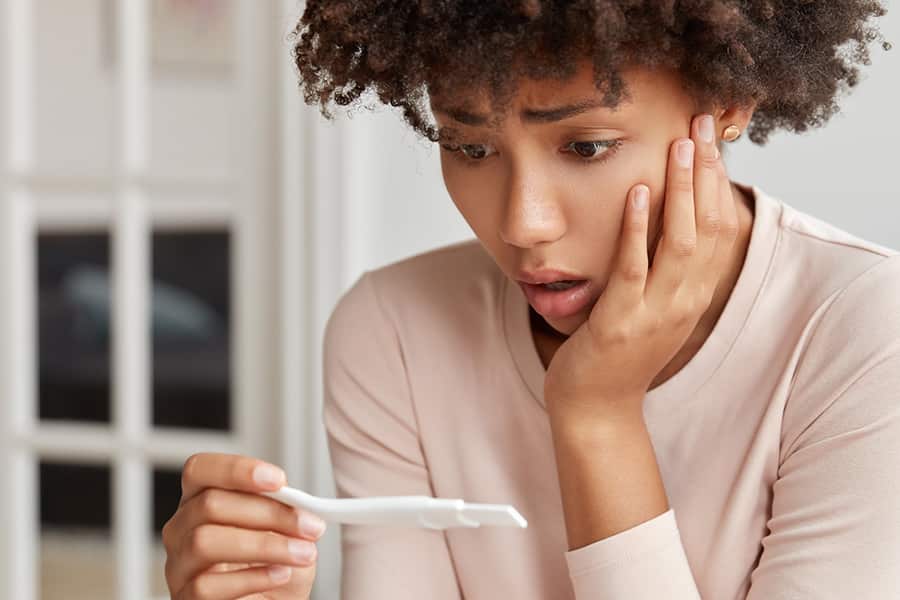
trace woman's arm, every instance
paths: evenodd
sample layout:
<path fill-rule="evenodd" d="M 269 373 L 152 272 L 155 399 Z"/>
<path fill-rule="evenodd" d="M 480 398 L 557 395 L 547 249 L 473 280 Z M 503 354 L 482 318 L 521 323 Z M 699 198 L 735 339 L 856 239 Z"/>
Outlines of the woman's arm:
<path fill-rule="evenodd" d="M 623 417 L 615 422 L 597 423 L 558 423 L 551 420 L 557 469 L 564 509 L 569 549 L 573 550 L 631 528 L 669 510 L 668 501 L 650 438 L 641 414 Z M 640 401 L 629 404 L 640 406 Z"/>
<path fill-rule="evenodd" d="M 760 559 L 752 573 L 746 600 L 791 600 L 797 598 L 875 600 L 900 597 L 900 256 L 882 261 L 845 288 L 825 313 L 794 375 L 792 389 L 784 411 L 777 478 L 772 487 L 773 499 Z M 597 428 L 606 435 L 562 434 L 565 428 L 558 424 L 554 432 L 567 525 L 576 541 L 566 556 L 577 600 L 695 599 L 701 597 L 687 562 L 673 510 L 663 511 L 659 477 L 644 428 L 623 423 Z M 583 423 L 580 432 L 593 429 Z"/>
<path fill-rule="evenodd" d="M 748 600 L 785 600 L 797 598 L 877 600 L 900 597 L 900 353 L 876 362 L 810 422 L 783 459 L 773 489 L 772 512 L 759 563 L 752 573 Z M 577 540 L 566 555 L 577 599 L 639 600 L 665 597 L 674 600 L 700 598 L 682 547 L 673 512 L 660 499 L 659 476 L 645 429 L 621 427 L 619 434 L 557 444 L 559 474 L 569 538 Z"/>
<path fill-rule="evenodd" d="M 895 354 L 871 367 L 808 425 L 782 461 L 773 490 L 772 514 L 767 524 L 769 532 L 762 540 L 763 551 L 758 565 L 752 574 L 748 600 L 785 600 L 795 598 L 874 600 L 900 597 L 900 354 Z"/>
<path fill-rule="evenodd" d="M 839 293 L 817 327 L 794 376 L 792 389 L 784 412 L 778 474 L 773 486 L 772 510 L 760 560 L 752 574 L 748 600 L 804 598 L 871 600 L 900 597 L 900 255 L 878 262 Z"/>
<path fill-rule="evenodd" d="M 673 512 L 669 506 L 651 441 L 642 415 L 623 415 L 619 421 L 603 423 L 552 423 L 555 452 L 569 545 L 566 559 L 576 599 L 637 600 L 666 598 L 672 600 L 700 599 L 681 541 Z"/>
<path fill-rule="evenodd" d="M 323 353 L 324 404 L 323 417 L 338 497 L 413 495 L 433 496 L 428 471 L 419 441 L 417 424 L 397 335 L 379 305 L 371 273 L 365 273 L 339 301 L 326 326 Z M 342 598 L 349 600 L 461 600 L 460 593 L 444 532 L 439 530 L 363 525 L 342 525 Z"/>

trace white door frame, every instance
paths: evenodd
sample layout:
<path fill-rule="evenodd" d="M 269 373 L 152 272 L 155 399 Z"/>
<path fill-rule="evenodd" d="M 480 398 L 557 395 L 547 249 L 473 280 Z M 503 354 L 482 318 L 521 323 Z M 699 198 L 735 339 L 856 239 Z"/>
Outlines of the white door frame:
<path fill-rule="evenodd" d="M 160 179 L 149 167 L 148 64 L 147 39 L 149 0 L 120 0 L 116 27 L 120 56 L 118 64 L 117 162 L 113 176 L 99 179 L 49 172 L 35 160 L 34 139 L 34 7 L 32 0 L 0 0 L 0 97 L 2 144 L 0 155 L 0 400 L 0 600 L 34 600 L 40 595 L 37 573 L 39 542 L 37 464 L 43 458 L 82 463 L 105 463 L 111 465 L 117 598 L 149 597 L 151 466 L 180 467 L 188 455 L 201 451 L 239 452 L 279 460 L 273 406 L 277 391 L 276 293 L 273 240 L 275 196 L 272 114 L 276 70 L 270 66 L 272 24 L 279 8 L 274 3 L 236 0 L 236 91 L 238 96 L 232 178 L 225 180 Z M 151 343 L 148 326 L 150 236 L 153 228 L 176 225 L 230 227 L 233 252 L 232 432 L 222 434 L 150 427 Z M 78 231 L 101 228 L 111 232 L 112 298 L 112 423 L 105 425 L 37 421 L 35 240 L 38 230 Z M 96 189 L 112 199 L 108 202 L 52 202 L 34 191 L 69 187 Z M 201 200 L 187 205 L 177 200 L 182 189 Z M 173 192 L 168 199 L 149 194 L 162 188 Z"/>

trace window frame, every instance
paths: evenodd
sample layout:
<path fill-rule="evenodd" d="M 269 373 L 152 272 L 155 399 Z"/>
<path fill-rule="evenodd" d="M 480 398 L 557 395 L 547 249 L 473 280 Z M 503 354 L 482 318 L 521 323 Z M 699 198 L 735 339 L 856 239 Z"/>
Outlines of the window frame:
<path fill-rule="evenodd" d="M 111 469 L 111 504 L 116 598 L 149 598 L 153 538 L 149 525 L 152 515 L 152 468 L 180 468 L 191 453 L 211 451 L 250 454 L 278 462 L 278 437 L 269 433 L 276 428 L 278 373 L 274 340 L 277 296 L 263 286 L 271 281 L 275 196 L 269 172 L 273 134 L 265 125 L 276 98 L 271 89 L 276 69 L 260 69 L 270 58 L 272 13 L 253 2 L 235 0 L 235 110 L 244 116 L 238 122 L 232 159 L 240 168 L 223 178 L 153 173 L 149 162 L 148 0 L 118 0 L 116 31 L 118 47 L 115 129 L 117 162 L 110 177 L 51 172 L 37 162 L 34 147 L 34 4 L 32 0 L 0 0 L 0 47 L 7 49 L 0 61 L 0 119 L 6 132 L 0 152 L 0 327 L 0 471 L 0 599 L 34 600 L 40 597 L 38 570 L 40 547 L 38 462 L 107 463 Z M 231 239 L 232 342 L 231 347 L 232 428 L 229 432 L 151 426 L 151 342 L 148 324 L 151 232 L 174 227 L 192 229 L 227 228 Z M 112 289 L 111 374 L 111 424 L 37 420 L 36 238 L 39 232 L 99 230 L 109 231 Z"/>

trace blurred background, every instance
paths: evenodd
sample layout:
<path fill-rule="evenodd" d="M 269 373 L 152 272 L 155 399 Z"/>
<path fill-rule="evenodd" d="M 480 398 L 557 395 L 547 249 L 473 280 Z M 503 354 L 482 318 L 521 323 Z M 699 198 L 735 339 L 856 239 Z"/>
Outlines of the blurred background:
<path fill-rule="evenodd" d="M 294 0 L 0 0 L 0 431 L 0 600 L 166 598 L 159 530 L 178 505 L 181 464 L 194 451 L 226 451 L 258 456 L 284 466 L 291 484 L 319 495 L 335 495 L 321 423 L 320 347 L 323 327 L 337 298 L 362 272 L 429 249 L 473 237 L 442 187 L 436 146 L 418 139 L 390 109 L 356 110 L 329 123 L 302 103 L 292 69 L 289 34 L 304 5 Z M 892 12 L 880 24 L 895 51 L 872 46 L 872 64 L 826 129 L 799 135 L 779 133 L 762 149 L 742 138 L 726 154 L 732 179 L 757 185 L 799 209 L 881 244 L 900 248 L 900 191 L 897 186 L 900 90 L 900 17 Z M 315 599 L 339 598 L 339 528 L 333 525 L 321 542 Z"/>

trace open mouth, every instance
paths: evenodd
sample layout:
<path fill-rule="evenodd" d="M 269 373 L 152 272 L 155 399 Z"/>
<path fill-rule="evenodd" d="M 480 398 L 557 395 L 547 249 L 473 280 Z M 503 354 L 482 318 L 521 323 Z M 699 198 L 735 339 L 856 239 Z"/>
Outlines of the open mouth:
<path fill-rule="evenodd" d="M 518 282 L 533 309 L 546 318 L 564 318 L 577 313 L 585 307 L 591 300 L 592 285 L 590 280 L 562 280 L 550 283 L 536 284 Z"/>
<path fill-rule="evenodd" d="M 587 280 L 562 280 L 555 282 L 542 284 L 538 284 L 545 289 L 556 291 L 560 291 L 570 289 L 582 283 Z"/>

